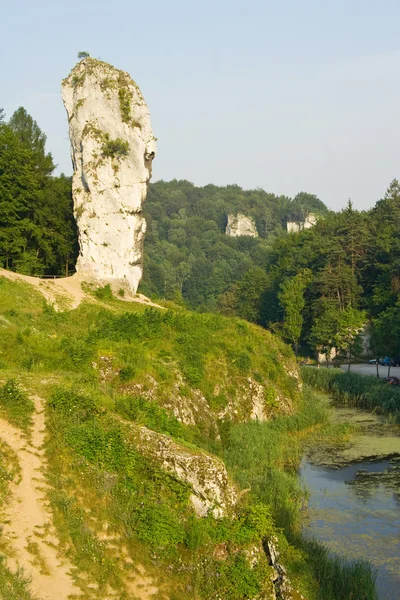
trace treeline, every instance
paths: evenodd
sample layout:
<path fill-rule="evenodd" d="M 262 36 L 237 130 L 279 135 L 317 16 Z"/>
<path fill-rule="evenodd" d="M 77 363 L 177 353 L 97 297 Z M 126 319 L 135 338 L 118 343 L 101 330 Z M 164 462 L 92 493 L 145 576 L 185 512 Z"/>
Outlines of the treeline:
<path fill-rule="evenodd" d="M 29 275 L 64 275 L 74 268 L 78 249 L 76 227 L 72 210 L 71 178 L 61 175 L 56 178 L 53 174 L 56 166 L 51 155 L 45 150 L 46 137 L 32 117 L 21 107 L 6 121 L 4 111 L 0 109 L 0 266 Z"/>
<path fill-rule="evenodd" d="M 293 198 L 271 194 L 260 189 L 246 191 L 235 185 L 197 187 L 187 181 L 169 181 L 160 181 L 150 185 L 144 211 L 147 222 L 144 273 L 141 292 L 156 298 L 171 299 L 194 310 L 220 312 L 227 315 L 237 315 L 277 332 L 297 350 L 318 350 L 329 357 L 333 348 L 349 357 L 360 354 L 360 332 L 366 323 L 371 322 L 371 342 L 377 354 L 400 355 L 400 237 L 400 184 L 394 179 L 384 196 L 371 211 L 356 211 L 350 201 L 343 211 L 334 214 L 314 195 L 302 192 Z M 62 275 L 73 269 L 78 251 L 76 224 L 73 217 L 70 177 L 53 175 L 55 167 L 52 157 L 45 149 L 46 136 L 24 109 L 20 107 L 7 123 L 0 111 L 0 264 L 6 268 L 33 275 L 53 274 Z M 240 213 L 253 218 L 259 237 L 230 237 L 225 233 L 228 215 Z M 319 216 L 314 228 L 293 234 L 286 233 L 287 221 L 303 221 L 310 212 Z"/>
<path fill-rule="evenodd" d="M 340 358 L 358 356 L 363 353 L 361 334 L 369 324 L 370 348 L 377 354 L 400 355 L 400 185 L 396 179 L 391 183 L 384 197 L 369 211 L 356 211 L 351 202 L 339 213 L 330 212 L 317 197 L 302 193 L 294 198 L 278 197 L 260 190 L 246 191 L 237 186 L 218 187 L 210 185 L 199 189 L 186 181 L 160 182 L 151 185 L 145 208 L 148 230 L 145 245 L 145 273 L 142 288 L 145 293 L 161 298 L 171 298 L 196 310 L 217 311 L 227 315 L 235 314 L 275 331 L 293 346 L 296 352 L 302 347 L 306 354 L 312 349 L 330 357 L 334 348 Z M 239 213 L 252 217 L 257 227 L 259 237 L 228 237 L 225 233 L 227 215 Z M 287 220 L 303 220 L 310 211 L 320 216 L 315 227 L 298 233 L 286 234 Z"/>
<path fill-rule="evenodd" d="M 300 193 L 293 199 L 268 193 L 261 189 L 246 191 L 237 185 L 196 187 L 191 182 L 174 180 L 169 182 L 160 181 L 150 185 L 144 209 L 147 224 L 144 277 L 141 288 L 145 294 L 178 301 L 193 309 L 204 310 L 219 310 L 230 302 L 232 287 L 244 278 L 249 271 L 256 268 L 255 278 L 263 280 L 266 261 L 274 240 L 285 233 L 287 221 L 303 221 L 309 213 L 326 216 L 330 211 L 315 195 Z M 230 237 L 225 234 L 229 214 L 236 215 L 240 212 L 254 220 L 259 237 Z"/>
<path fill-rule="evenodd" d="M 330 357 L 333 347 L 348 358 L 363 353 L 361 334 L 365 325 L 369 323 L 370 345 L 376 354 L 386 354 L 393 357 L 400 354 L 400 184 L 394 179 L 384 196 L 371 211 L 356 211 L 350 201 L 345 209 L 319 220 L 315 227 L 300 233 L 281 236 L 275 240 L 265 259 L 262 286 L 260 274 L 253 278 L 251 269 L 240 282 L 231 289 L 231 305 L 236 313 L 280 333 L 296 350 L 300 345 L 317 350 Z"/>

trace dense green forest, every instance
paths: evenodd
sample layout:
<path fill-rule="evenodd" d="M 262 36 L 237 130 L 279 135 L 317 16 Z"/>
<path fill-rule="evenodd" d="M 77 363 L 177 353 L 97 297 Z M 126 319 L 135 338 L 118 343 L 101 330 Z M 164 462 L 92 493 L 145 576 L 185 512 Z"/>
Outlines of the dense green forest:
<path fill-rule="evenodd" d="M 334 346 L 347 356 L 360 353 L 358 334 L 365 323 L 372 320 L 372 341 L 377 353 L 400 354 L 399 292 L 400 288 L 400 184 L 394 179 L 383 197 L 371 211 L 356 211 L 350 202 L 341 212 L 333 213 L 314 195 L 302 192 L 291 198 L 272 194 L 260 189 L 246 191 L 236 185 L 195 187 L 191 182 L 174 180 L 169 182 L 160 181 L 150 185 L 144 210 L 147 222 L 144 277 L 140 291 L 154 298 L 168 299 L 192 309 L 239 316 L 273 330 L 298 349 L 318 349 L 328 355 Z M 45 151 L 46 136 L 22 107 L 8 121 L 0 111 L 0 260 L 3 267 L 31 275 L 64 275 L 73 269 L 78 250 L 76 225 L 73 217 L 70 177 L 54 175 L 55 166 L 51 155 Z M 259 237 L 230 237 L 225 234 L 228 216 L 239 212 L 253 218 Z M 311 229 L 289 235 L 286 230 L 287 221 L 303 221 L 310 212 L 318 215 L 318 223 Z"/>
<path fill-rule="evenodd" d="M 220 296 L 229 290 L 232 284 L 239 282 L 250 270 L 257 267 L 264 269 L 273 240 L 285 234 L 287 221 L 303 221 L 310 212 L 320 215 L 328 214 L 328 209 L 315 195 L 300 193 L 293 199 L 268 193 L 261 189 L 246 191 L 236 185 L 221 187 L 211 185 L 197 187 L 187 181 L 174 180 L 170 182 L 160 181 L 150 185 L 144 209 L 148 228 L 145 245 L 145 274 L 141 289 L 147 294 L 183 302 L 193 309 L 216 310 L 225 300 Z M 228 237 L 225 232 L 229 213 L 235 215 L 240 212 L 252 218 L 256 225 L 259 238 L 253 238 L 248 236 Z"/>
<path fill-rule="evenodd" d="M 21 106 L 6 123 L 4 112 L 0 109 L 0 259 L 2 266 L 28 275 L 65 274 L 73 267 L 77 254 L 77 233 L 72 211 L 71 179 L 63 175 L 57 177 L 52 174 L 56 167 L 51 154 L 45 151 L 46 137 L 32 117 Z"/>

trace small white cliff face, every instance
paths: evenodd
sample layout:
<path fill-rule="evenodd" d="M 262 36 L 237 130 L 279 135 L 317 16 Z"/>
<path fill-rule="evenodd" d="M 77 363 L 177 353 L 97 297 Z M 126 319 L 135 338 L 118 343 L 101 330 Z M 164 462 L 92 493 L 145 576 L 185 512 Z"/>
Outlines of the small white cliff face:
<path fill-rule="evenodd" d="M 135 445 L 139 452 L 155 460 L 163 470 L 188 484 L 192 491 L 190 499 L 197 516 L 204 517 L 210 514 L 217 518 L 232 515 L 238 500 L 238 493 L 229 479 L 224 463 L 219 459 L 202 451 L 180 445 L 165 434 L 157 433 L 145 427 L 129 424 L 129 436 L 135 441 Z"/>
<path fill-rule="evenodd" d="M 141 212 L 151 174 L 152 161 L 155 155 L 156 146 L 150 122 L 149 110 L 140 90 L 127 73 L 119 70 L 106 63 L 88 57 L 77 64 L 62 84 L 62 96 L 68 116 L 72 159 L 74 169 L 73 182 L 74 212 L 79 232 L 80 253 L 75 269 L 88 279 L 111 284 L 115 287 L 124 287 L 135 292 L 142 276 L 143 244 L 146 224 Z"/>
<path fill-rule="evenodd" d="M 258 237 L 258 234 L 254 220 L 250 217 L 248 217 L 240 213 L 236 215 L 228 215 L 228 221 L 226 229 L 226 235 L 233 237 L 243 236 Z"/>
<path fill-rule="evenodd" d="M 309 229 L 314 226 L 317 222 L 317 216 L 312 213 L 308 213 L 310 214 L 306 217 L 304 222 L 287 222 L 287 229 L 288 233 L 297 233 L 306 229 Z"/>

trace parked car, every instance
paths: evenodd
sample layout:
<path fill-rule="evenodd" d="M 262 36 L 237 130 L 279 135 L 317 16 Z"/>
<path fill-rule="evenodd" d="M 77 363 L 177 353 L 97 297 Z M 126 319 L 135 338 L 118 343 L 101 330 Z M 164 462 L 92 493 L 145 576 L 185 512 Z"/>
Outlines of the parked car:
<path fill-rule="evenodd" d="M 397 356 L 392 359 L 392 365 L 395 366 L 400 366 L 400 356 Z"/>
<path fill-rule="evenodd" d="M 384 357 L 380 357 L 378 361 L 379 364 L 385 366 L 389 366 L 391 365 L 391 361 L 390 357 L 386 356 Z"/>
<path fill-rule="evenodd" d="M 377 359 L 375 358 L 370 360 L 367 362 L 370 364 L 375 364 L 377 363 Z"/>
<path fill-rule="evenodd" d="M 391 385 L 400 385 L 400 379 L 394 376 L 390 376 L 385 379 L 385 381 Z"/>

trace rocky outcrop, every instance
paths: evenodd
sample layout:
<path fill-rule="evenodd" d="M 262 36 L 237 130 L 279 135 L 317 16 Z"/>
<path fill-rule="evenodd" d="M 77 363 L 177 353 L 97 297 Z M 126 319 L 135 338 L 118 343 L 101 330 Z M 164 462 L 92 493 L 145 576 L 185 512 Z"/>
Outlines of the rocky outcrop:
<path fill-rule="evenodd" d="M 77 64 L 62 84 L 63 100 L 68 116 L 73 168 L 73 190 L 74 212 L 79 231 L 80 254 L 75 269 L 87 279 L 111 284 L 115 288 L 121 287 L 136 291 L 142 275 L 143 242 L 146 226 L 142 211 L 142 204 L 146 197 L 156 146 L 150 122 L 149 111 L 140 89 L 126 72 L 117 69 L 106 63 L 88 57 Z"/>
<path fill-rule="evenodd" d="M 304 221 L 299 221 L 287 222 L 287 229 L 288 233 L 297 233 L 304 230 L 312 228 L 317 222 L 317 217 L 314 213 L 309 213 L 307 217 L 306 217 Z"/>
<path fill-rule="evenodd" d="M 236 216 L 232 214 L 228 215 L 228 222 L 226 228 L 226 235 L 233 237 L 243 236 L 258 237 L 258 234 L 254 220 L 250 217 L 244 215 L 239 212 Z"/>
<path fill-rule="evenodd" d="M 224 386 L 216 385 L 210 398 L 211 405 L 200 390 L 190 386 L 178 369 L 174 369 L 174 382 L 171 389 L 164 390 L 153 377 L 149 376 L 141 383 L 126 383 L 118 386 L 119 393 L 136 397 L 140 396 L 151 402 L 155 402 L 169 412 L 184 425 L 200 427 L 206 436 L 212 439 L 220 439 L 218 423 L 222 421 L 231 421 L 237 423 L 243 423 L 250 420 L 267 421 L 281 414 L 291 414 L 294 409 L 293 400 L 270 381 L 268 385 L 259 383 L 251 377 L 244 378 L 231 389 L 229 394 L 225 394 L 230 382 L 227 381 Z M 299 373 L 295 364 L 288 364 L 286 371 L 288 376 L 296 382 L 297 394 L 301 388 Z M 109 368 L 109 364 L 103 364 L 99 359 L 99 364 L 93 362 L 93 366 L 98 368 L 100 381 L 104 381 L 103 370 Z M 225 402 L 221 403 L 221 397 L 225 397 Z"/>
<path fill-rule="evenodd" d="M 290 580 L 287 576 L 286 568 L 282 564 L 279 559 L 279 553 L 277 545 L 278 539 L 276 538 L 269 539 L 265 539 L 263 543 L 265 553 L 273 570 L 272 575 L 272 580 L 274 588 L 273 592 L 270 596 L 272 600 L 278 599 L 283 600 L 305 600 L 304 596 L 296 589 L 292 585 Z"/>
<path fill-rule="evenodd" d="M 190 448 L 179 444 L 166 435 L 155 432 L 145 427 L 130 425 L 129 432 L 134 444 L 140 453 L 154 460 L 162 469 L 188 484 L 192 488 L 191 502 L 197 515 L 201 517 L 211 514 L 216 518 L 232 515 L 233 511 L 238 499 L 238 494 L 228 478 L 225 466 L 219 459 L 194 448 Z"/>
<path fill-rule="evenodd" d="M 279 414 L 289 414 L 293 412 L 293 403 L 291 399 L 283 394 L 279 389 L 270 382 L 268 386 L 263 385 L 249 377 L 238 385 L 234 395 L 231 396 L 227 404 L 217 415 L 220 421 L 229 420 L 234 422 L 243 423 L 250 420 L 267 421 Z M 219 391 L 218 386 L 213 391 L 217 397 Z"/>
<path fill-rule="evenodd" d="M 170 412 L 178 421 L 187 426 L 192 426 L 201 424 L 207 431 L 210 436 L 214 438 L 219 438 L 218 428 L 215 415 L 213 414 L 207 401 L 201 391 L 195 388 L 191 388 L 178 369 L 174 369 L 174 382 L 171 389 L 166 392 L 161 389 L 158 383 L 153 377 L 149 376 L 141 383 L 131 383 L 120 385 L 118 389 L 124 395 L 140 396 L 149 401 L 156 402 L 166 410 Z"/>

